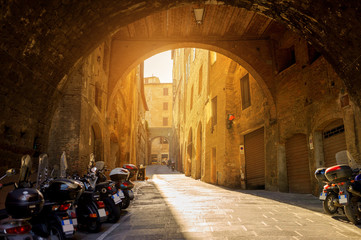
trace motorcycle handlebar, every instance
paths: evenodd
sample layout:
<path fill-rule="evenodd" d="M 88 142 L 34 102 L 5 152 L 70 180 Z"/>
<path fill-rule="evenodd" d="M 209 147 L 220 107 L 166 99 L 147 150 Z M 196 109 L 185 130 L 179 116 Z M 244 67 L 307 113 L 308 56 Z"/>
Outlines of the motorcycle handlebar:
<path fill-rule="evenodd" d="M 0 182 L 0 189 L 3 189 L 1 188 L 8 186 L 13 185 L 16 183 L 14 182 L 8 182 L 10 183 L 1 184 Z"/>

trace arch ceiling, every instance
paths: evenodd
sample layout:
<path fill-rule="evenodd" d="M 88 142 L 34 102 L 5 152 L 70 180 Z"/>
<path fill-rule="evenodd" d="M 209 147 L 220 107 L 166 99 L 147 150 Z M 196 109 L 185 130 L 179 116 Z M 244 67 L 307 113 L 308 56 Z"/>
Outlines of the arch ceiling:
<path fill-rule="evenodd" d="M 128 38 L 143 35 L 143 40 L 149 37 L 170 38 L 174 36 L 197 40 L 206 37 L 214 41 L 250 40 L 261 38 L 276 38 L 281 36 L 283 30 L 277 31 L 278 27 L 275 21 L 283 24 L 311 42 L 316 49 L 321 52 L 343 80 L 352 99 L 361 107 L 361 76 L 360 71 L 361 57 L 361 2 L 357 0 L 342 0 L 338 1 L 328 0 L 291 0 L 287 1 L 255 0 L 193 1 L 189 0 L 175 1 L 162 0 L 152 1 L 137 0 L 121 1 L 116 0 L 84 1 L 39 0 L 18 2 L 14 1 L 3 2 L 0 11 L 1 40 L 0 51 L 1 62 L 0 66 L 1 76 L 0 100 L 6 104 L 2 108 L 2 122 L 20 121 L 24 125 L 35 128 L 48 128 L 56 99 L 62 96 L 62 88 L 66 82 L 66 77 L 70 70 L 111 34 L 115 37 Z M 193 3 L 200 5 L 206 4 L 207 8 L 203 25 L 197 25 L 193 20 L 191 10 Z"/>

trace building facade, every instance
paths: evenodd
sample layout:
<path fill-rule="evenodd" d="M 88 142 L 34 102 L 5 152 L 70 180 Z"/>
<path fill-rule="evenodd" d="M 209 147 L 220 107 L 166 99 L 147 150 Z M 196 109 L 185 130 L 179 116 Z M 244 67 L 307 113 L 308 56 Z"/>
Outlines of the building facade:
<path fill-rule="evenodd" d="M 324 58 L 303 40 L 289 36 L 275 45 L 275 86 L 271 89 L 267 88 L 257 74 L 248 72 L 245 67 L 220 54 L 211 51 L 193 48 L 185 49 L 177 49 L 173 51 L 174 67 L 173 71 L 175 95 L 174 100 L 174 141 L 180 146 L 172 153 L 177 156 L 178 166 L 187 176 L 207 182 L 226 186 L 253 189 L 277 190 L 287 192 L 318 194 L 319 186 L 314 176 L 314 171 L 319 167 L 328 167 L 336 164 L 336 153 L 341 156 L 342 151 L 347 151 L 349 157 L 360 163 L 360 124 L 359 120 L 360 113 L 349 98 L 341 81 Z"/>
<path fill-rule="evenodd" d="M 64 96 L 55 111 L 50 130 L 48 148 L 49 158 L 53 164 L 58 164 L 63 151 L 67 152 L 68 164 L 73 167 L 69 171 L 81 173 L 86 172 L 89 161 L 89 155 L 93 152 L 97 161 L 105 161 L 107 168 L 121 167 L 124 163 L 143 164 L 147 162 L 148 152 L 147 144 L 148 132 L 145 122 L 145 114 L 147 107 L 144 95 L 143 76 L 143 66 L 139 65 L 123 78 L 119 82 L 114 99 L 110 99 L 108 94 L 109 70 L 109 63 L 111 56 L 109 49 L 112 41 L 108 40 L 102 44 L 89 55 L 80 66 L 69 75 L 69 80 L 64 92 Z"/>
<path fill-rule="evenodd" d="M 149 110 L 145 115 L 145 120 L 147 121 L 149 128 L 150 156 L 148 164 L 160 164 L 163 162 L 167 162 L 170 157 L 169 153 L 171 145 L 170 146 L 170 141 L 172 137 L 171 129 L 172 121 L 172 102 L 173 98 L 172 83 L 160 83 L 159 77 L 148 77 L 144 79 L 144 86 L 146 99 L 149 109 Z"/>

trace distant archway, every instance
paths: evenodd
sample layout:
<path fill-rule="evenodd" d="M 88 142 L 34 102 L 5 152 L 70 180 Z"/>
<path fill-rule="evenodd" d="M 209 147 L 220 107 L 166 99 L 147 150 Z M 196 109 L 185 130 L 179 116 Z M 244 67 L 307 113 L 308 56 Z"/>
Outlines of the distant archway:
<path fill-rule="evenodd" d="M 152 165 L 153 164 L 167 164 L 167 163 L 170 158 L 170 151 L 169 153 L 170 148 L 169 139 L 165 137 L 161 136 L 159 136 L 151 139 L 150 159 Z"/>

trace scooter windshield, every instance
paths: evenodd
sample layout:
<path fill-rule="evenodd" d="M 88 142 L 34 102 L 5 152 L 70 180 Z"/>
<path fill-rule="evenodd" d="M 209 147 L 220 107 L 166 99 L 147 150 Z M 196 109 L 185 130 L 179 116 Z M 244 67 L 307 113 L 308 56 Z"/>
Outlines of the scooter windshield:
<path fill-rule="evenodd" d="M 38 172 L 37 179 L 36 188 L 38 188 L 47 180 L 48 176 L 48 155 L 46 154 L 41 154 L 39 157 L 39 161 Z"/>
<path fill-rule="evenodd" d="M 103 170 L 105 165 L 104 161 L 98 161 L 95 163 L 95 167 L 100 171 L 102 171 Z"/>
<path fill-rule="evenodd" d="M 60 178 L 66 178 L 66 172 L 68 168 L 67 160 L 66 159 L 66 154 L 64 150 L 61 156 L 60 163 Z"/>
<path fill-rule="evenodd" d="M 90 154 L 90 159 L 88 167 L 89 170 L 93 167 L 95 166 L 95 157 L 93 153 Z"/>
<path fill-rule="evenodd" d="M 32 163 L 31 157 L 28 155 L 23 155 L 21 159 L 21 165 L 20 170 L 19 183 L 23 182 L 27 182 L 29 179 L 31 173 Z"/>

